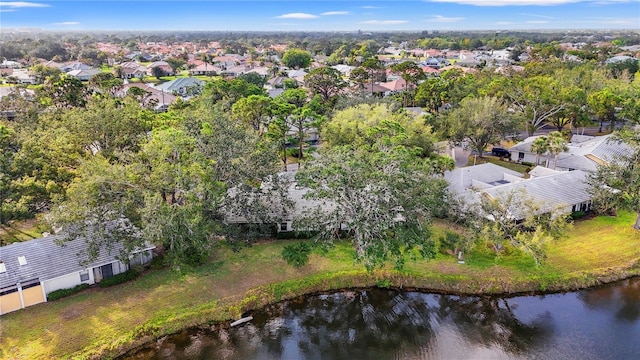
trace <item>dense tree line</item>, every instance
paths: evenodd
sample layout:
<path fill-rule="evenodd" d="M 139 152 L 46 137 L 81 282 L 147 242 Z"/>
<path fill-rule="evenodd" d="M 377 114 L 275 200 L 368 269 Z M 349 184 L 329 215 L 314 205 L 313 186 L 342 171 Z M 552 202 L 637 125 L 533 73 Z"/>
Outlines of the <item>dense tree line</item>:
<path fill-rule="evenodd" d="M 352 32 L 335 33 L 317 32 L 214 32 L 192 31 L 168 32 L 92 32 L 88 33 L 66 32 L 16 32 L 6 31 L 1 34 L 0 58 L 19 59 L 27 57 L 64 60 L 77 59 L 100 61 L 105 55 L 95 50 L 95 43 L 100 42 L 108 42 L 122 46 L 128 50 L 136 50 L 139 43 L 162 42 L 170 44 L 188 41 L 204 45 L 212 41 L 218 41 L 226 52 L 233 53 L 248 54 L 258 47 L 268 48 L 272 44 L 285 44 L 290 47 L 303 49 L 314 55 L 333 56 L 333 62 L 347 62 L 356 57 L 368 58 L 389 43 L 402 44 L 407 48 L 466 50 L 476 50 L 480 49 L 495 50 L 511 47 L 535 46 L 548 52 L 552 50 L 554 45 L 564 42 L 582 42 L 590 44 L 611 41 L 614 48 L 622 46 L 640 44 L 640 36 L 635 32 L 572 32 L 468 31 L 376 32 L 372 33 Z M 586 59 L 592 58 L 588 51 L 581 51 Z"/>
<path fill-rule="evenodd" d="M 261 231 L 228 223 L 229 213 L 255 224 L 272 223 L 292 210 L 285 177 L 274 176 L 294 159 L 303 164 L 297 180 L 310 189 L 309 198 L 336 204 L 333 212 L 301 219 L 303 224 L 313 220 L 320 237 L 327 242 L 344 235 L 340 230 L 345 222 L 360 259 L 370 269 L 392 259 L 400 266 L 413 249 L 425 256 L 433 256 L 436 244 L 428 232 L 431 217 L 447 215 L 447 197 L 440 174 L 453 164 L 437 154 L 437 141 L 469 142 L 479 153 L 517 130 L 533 131 L 547 125 L 559 130 L 540 146 L 550 153 L 560 152 L 566 138 L 561 131 L 590 125 L 595 120 L 612 127 L 637 122 L 640 117 L 640 79 L 628 71 L 617 72 L 596 62 L 531 61 L 521 71 L 487 68 L 466 74 L 456 69 L 443 72 L 439 77 L 428 77 L 412 62 L 401 62 L 390 69 L 406 81 L 401 104 L 369 95 L 366 90 L 386 71 L 380 62 L 364 57 L 352 74 L 353 96 L 346 92 L 347 80 L 328 66 L 311 70 L 305 78 L 307 88 L 289 88 L 275 98 L 268 97 L 263 88 L 250 77 L 208 81 L 199 97 L 179 102 L 164 114 L 140 106 L 140 97 L 133 92 L 120 99 L 112 96 L 121 83 L 106 74 L 86 84 L 59 73 L 41 73 L 45 81 L 32 95 L 17 93 L 2 99 L 0 108 L 17 112 L 14 120 L 0 120 L 0 196 L 2 224 L 47 211 L 54 227 L 64 229 L 69 236 L 86 238 L 91 256 L 122 242 L 126 252 L 147 239 L 164 247 L 174 267 L 200 263 L 207 258 L 216 239 L 248 241 Z M 534 216 L 527 224 L 532 237 L 519 235 L 522 229 L 478 220 L 468 221 L 476 233 L 492 233 L 495 245 L 507 244 L 497 238 L 512 238 L 511 244 L 543 260 L 540 244 L 563 231 L 536 226 L 549 219 Z M 324 143 L 317 157 L 306 156 L 312 150 L 305 141 L 311 129 L 319 130 Z M 425 117 L 411 115 L 400 107 L 415 104 L 429 111 Z M 620 184 L 616 189 L 632 197 L 637 191 L 631 185 Z M 506 208 L 487 203 L 484 212 Z M 620 200 L 617 204 L 634 207 L 633 202 Z M 370 48 L 362 45 L 358 50 L 365 56 Z M 308 65 L 306 56 L 302 56 L 300 66 Z"/>

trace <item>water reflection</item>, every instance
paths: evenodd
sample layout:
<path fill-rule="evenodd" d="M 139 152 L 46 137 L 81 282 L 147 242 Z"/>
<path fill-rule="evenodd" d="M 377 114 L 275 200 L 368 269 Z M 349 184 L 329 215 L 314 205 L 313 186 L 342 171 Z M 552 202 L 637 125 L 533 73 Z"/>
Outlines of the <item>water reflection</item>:
<path fill-rule="evenodd" d="M 492 297 L 481 298 L 441 296 L 439 303 L 439 314 L 444 317 L 449 318 L 456 324 L 461 336 L 468 342 L 489 347 L 496 346 L 506 352 L 514 355 L 519 354 L 526 354 L 530 349 L 541 346 L 551 338 L 554 332 L 553 317 L 550 312 L 546 311 L 536 315 L 529 323 L 525 323 L 514 314 L 513 309 L 517 308 L 518 304 L 509 305 L 509 300 Z"/>
<path fill-rule="evenodd" d="M 620 283 L 609 287 L 574 293 L 505 299 L 490 297 L 465 297 L 379 290 L 346 292 L 328 295 L 311 296 L 274 305 L 254 314 L 254 321 L 241 327 L 213 332 L 189 331 L 165 339 L 147 349 L 127 358 L 136 359 L 447 359 L 514 359 L 601 359 L 605 358 L 626 359 L 640 358 L 640 323 L 638 317 L 640 306 L 640 279 Z"/>
<path fill-rule="evenodd" d="M 634 280 L 626 280 L 621 282 L 621 286 L 613 287 L 609 286 L 600 288 L 596 288 L 589 291 L 581 292 L 578 297 L 583 301 L 585 305 L 592 309 L 605 311 L 614 315 L 617 319 L 622 321 L 637 322 L 640 317 L 640 281 Z"/>

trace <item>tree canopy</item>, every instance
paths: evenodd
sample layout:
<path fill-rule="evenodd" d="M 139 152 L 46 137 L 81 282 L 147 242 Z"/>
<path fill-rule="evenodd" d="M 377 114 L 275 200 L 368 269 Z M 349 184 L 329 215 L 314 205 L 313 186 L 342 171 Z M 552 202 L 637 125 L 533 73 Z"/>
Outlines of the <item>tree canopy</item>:
<path fill-rule="evenodd" d="M 288 50 L 284 54 L 282 59 L 282 63 L 286 66 L 293 69 L 307 68 L 310 64 L 312 59 L 310 54 L 306 50 L 293 48 Z"/>
<path fill-rule="evenodd" d="M 516 128 L 516 123 L 514 118 L 500 102 L 497 98 L 487 97 L 483 98 L 465 98 L 459 106 L 443 114 L 444 128 L 447 129 L 447 136 L 453 141 L 459 143 L 467 141 L 472 149 L 476 151 L 481 158 L 488 144 L 495 144 L 499 142 L 508 134 L 513 132 Z"/>
<path fill-rule="evenodd" d="M 376 126 L 369 127 L 368 131 L 376 141 L 371 147 L 365 148 L 352 145 L 342 145 L 323 149 L 319 157 L 308 162 L 296 176 L 299 185 L 309 188 L 308 198 L 320 201 L 324 204 L 321 211 L 309 213 L 297 226 L 304 230 L 313 229 L 319 232 L 317 238 L 321 241 L 331 242 L 341 236 L 343 229 L 352 241 L 359 260 L 370 270 L 383 265 L 388 260 L 393 260 L 397 268 L 402 266 L 406 259 L 413 257 L 413 248 L 426 259 L 435 256 L 435 243 L 430 234 L 429 225 L 432 215 L 442 209 L 446 183 L 443 179 L 435 175 L 441 171 L 440 163 L 419 156 L 420 150 L 401 145 L 402 140 L 406 139 L 406 130 L 397 122 L 384 120 Z"/>

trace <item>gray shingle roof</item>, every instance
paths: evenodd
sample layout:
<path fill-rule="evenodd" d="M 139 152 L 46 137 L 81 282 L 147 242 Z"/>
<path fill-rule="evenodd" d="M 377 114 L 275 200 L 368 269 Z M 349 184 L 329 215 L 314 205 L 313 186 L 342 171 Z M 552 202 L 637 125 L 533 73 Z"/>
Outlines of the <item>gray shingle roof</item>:
<path fill-rule="evenodd" d="M 520 174 L 494 164 L 487 163 L 471 167 L 459 168 L 445 174 L 445 178 L 449 183 L 449 190 L 456 194 L 465 202 L 466 206 L 480 202 L 480 194 L 484 193 L 499 199 L 515 191 L 524 190 L 527 196 L 532 198 L 541 205 L 541 211 L 546 212 L 560 206 L 564 207 L 589 201 L 590 197 L 585 181 L 587 173 L 579 170 L 566 172 L 543 171 L 543 176 L 527 179 L 519 179 Z M 478 181 L 482 183 L 482 187 L 476 186 Z"/>
<path fill-rule="evenodd" d="M 196 86 L 204 86 L 205 82 L 199 79 L 191 77 L 184 77 L 182 78 L 177 78 L 171 81 L 156 86 L 157 89 L 160 89 L 170 93 L 189 87 Z"/>
<path fill-rule="evenodd" d="M 475 180 L 484 183 L 489 184 L 498 182 L 504 180 L 506 174 L 507 176 L 522 177 L 522 174 L 512 170 L 490 163 L 487 163 L 479 165 L 459 168 L 446 172 L 444 176 L 449 183 L 449 190 L 460 193 L 471 187 Z"/>
<path fill-rule="evenodd" d="M 102 250 L 97 259 L 86 266 L 81 266 L 79 262 L 85 258 L 77 256 L 83 253 L 86 247 L 82 239 L 65 242 L 64 246 L 57 245 L 55 241 L 63 237 L 55 235 L 23 242 L 15 243 L 0 248 L 0 260 L 6 266 L 6 272 L 0 274 L 0 288 L 13 285 L 19 282 L 35 279 L 46 280 L 90 268 L 114 262 L 121 247 L 115 247 L 109 252 Z M 18 256 L 26 256 L 27 265 L 19 265 Z M 152 249 L 155 247 L 149 244 L 144 250 Z"/>
<path fill-rule="evenodd" d="M 499 198 L 519 189 L 524 189 L 527 195 L 539 203 L 542 211 L 549 211 L 558 206 L 569 206 L 586 202 L 590 200 L 590 196 L 587 190 L 586 177 L 587 172 L 576 170 L 543 177 L 535 178 L 520 182 L 507 184 L 483 190 L 485 192 L 495 198 Z"/>
<path fill-rule="evenodd" d="M 605 163 L 615 162 L 621 156 L 628 153 L 630 150 L 626 144 L 616 141 L 609 135 L 595 137 L 589 140 L 577 143 L 569 143 L 569 152 L 559 154 L 557 168 L 572 169 L 591 171 L 596 171 L 599 162 L 607 162 Z"/>
<path fill-rule="evenodd" d="M 510 151 L 517 151 L 521 152 L 532 153 L 531 148 L 534 141 L 538 138 L 542 136 L 543 135 L 538 135 L 536 136 L 532 136 L 528 137 L 521 142 L 518 143 L 508 149 Z"/>
<path fill-rule="evenodd" d="M 591 154 L 599 159 L 609 163 L 614 162 L 619 160 L 621 156 L 631 153 L 630 147 L 626 144 L 622 142 L 619 142 L 608 136 L 607 138 L 598 144 L 596 146 L 592 151 Z"/>

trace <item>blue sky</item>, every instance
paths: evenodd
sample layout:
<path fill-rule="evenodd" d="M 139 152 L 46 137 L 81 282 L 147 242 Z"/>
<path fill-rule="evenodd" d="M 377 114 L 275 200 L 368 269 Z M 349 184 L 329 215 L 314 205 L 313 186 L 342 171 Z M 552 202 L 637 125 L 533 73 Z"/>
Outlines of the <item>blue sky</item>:
<path fill-rule="evenodd" d="M 640 0 L 441 0 L 385 1 L 381 0 L 361 1 L 317 1 L 303 0 L 293 1 L 203 0 L 197 1 L 161 0 L 65 1 L 0 1 L 0 29 L 17 28 L 37 28 L 49 30 L 128 30 L 275 31 L 327 31 L 452 30 L 520 30 L 543 29 L 630 29 L 640 30 Z"/>

